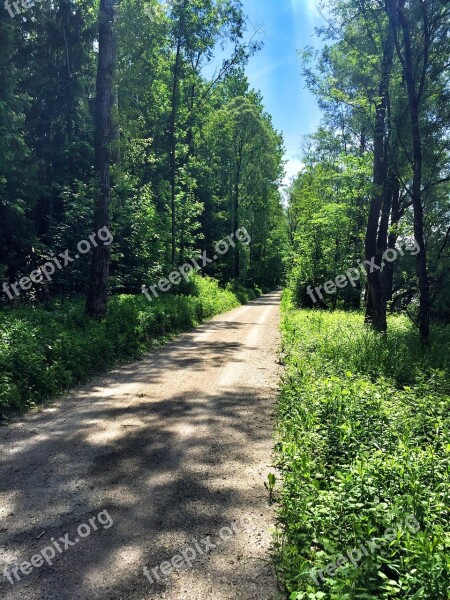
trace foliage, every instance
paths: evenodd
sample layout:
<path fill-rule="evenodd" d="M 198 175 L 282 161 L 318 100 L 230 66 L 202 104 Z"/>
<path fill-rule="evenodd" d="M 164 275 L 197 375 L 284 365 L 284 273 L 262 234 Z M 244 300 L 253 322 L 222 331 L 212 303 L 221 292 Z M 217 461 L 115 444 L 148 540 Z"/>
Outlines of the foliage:
<path fill-rule="evenodd" d="M 290 191 L 289 212 L 292 258 L 289 280 L 290 287 L 295 293 L 296 302 L 301 306 L 312 307 L 312 302 L 306 291 L 309 285 L 314 287 L 329 280 L 334 280 L 337 274 L 341 274 L 355 265 L 356 258 L 362 255 L 363 243 L 362 231 L 355 224 L 364 224 L 367 214 L 367 207 L 364 202 L 370 183 L 370 156 L 366 153 L 359 157 L 335 151 L 333 137 L 321 130 L 314 138 L 314 147 L 319 153 L 308 152 L 304 169 L 294 182 Z M 354 290 L 351 286 L 324 300 L 325 305 L 334 307 L 339 303 L 347 307 L 358 307 L 361 296 L 361 285 Z"/>
<path fill-rule="evenodd" d="M 165 337 L 190 328 L 214 315 L 227 311 L 239 305 L 240 301 L 233 292 L 221 289 L 216 280 L 194 276 L 191 296 L 165 294 L 151 303 L 143 296 L 117 295 L 112 300 L 107 318 L 99 322 L 91 320 L 83 314 L 83 301 L 77 300 L 54 301 L 49 307 L 34 306 L 0 312 L 0 415 L 4 416 L 11 410 L 17 411 L 43 402 L 77 383 L 87 381 L 93 374 L 104 370 L 118 362 L 138 357 Z M 252 290 L 249 295 L 255 297 Z"/>
<path fill-rule="evenodd" d="M 292 600 L 319 598 L 326 600 L 386 599 L 391 598 L 442 600 L 450 592 L 449 531 L 450 489 L 449 468 L 450 434 L 450 327 L 434 329 L 430 351 L 423 356 L 418 341 L 418 334 L 403 316 L 391 317 L 387 340 L 364 327 L 359 314 L 294 309 L 291 293 L 286 292 L 283 302 L 283 352 L 287 367 L 279 407 L 279 463 L 284 481 L 280 519 L 281 532 L 278 541 L 278 569 Z M 348 562 L 332 576 L 324 574 L 325 581 L 319 587 L 310 576 L 310 571 L 323 571 L 341 555 L 375 538 L 382 547 L 354 564 Z M 406 515 L 414 515 L 421 529 L 415 534 L 404 526 Z M 387 527 L 397 532 L 392 542 L 381 539 Z"/>
<path fill-rule="evenodd" d="M 118 68 L 114 84 L 114 158 L 110 228 L 115 238 L 111 250 L 110 288 L 113 293 L 139 293 L 143 281 L 160 276 L 206 249 L 211 256 L 216 243 L 245 225 L 253 238 L 249 248 L 242 249 L 239 259 L 241 284 L 249 287 L 278 284 L 284 276 L 281 256 L 286 238 L 284 217 L 277 186 L 282 174 L 282 141 L 264 110 L 260 95 L 251 89 L 243 69 L 249 57 L 261 47 L 258 39 L 246 43 L 246 21 L 240 0 L 195 0 L 163 6 L 156 1 L 120 0 L 117 11 Z M 0 151 L 3 159 L 0 169 L 0 276 L 11 283 L 31 272 L 52 254 L 71 248 L 92 233 L 93 203 L 99 192 L 94 165 L 95 91 L 98 40 L 97 3 L 90 0 L 63 0 L 59 3 L 31 6 L 25 19 L 11 19 L 3 9 L 0 18 Z M 33 294 L 24 295 L 15 303 L 48 301 L 86 292 L 92 255 L 87 255 L 48 284 L 35 286 Z M 204 272 L 225 283 L 236 278 L 234 255 L 232 251 L 221 261 L 204 268 Z M 240 156 L 245 166 L 238 181 L 235 176 L 236 159 L 227 143 L 235 131 L 246 143 Z M 230 206 L 237 184 L 241 202 L 236 212 Z"/>
<path fill-rule="evenodd" d="M 310 91 L 315 95 L 323 112 L 322 125 L 315 134 L 306 138 L 303 159 L 305 166 L 294 182 L 288 200 L 289 229 L 292 252 L 290 284 L 300 306 L 312 306 L 306 291 L 308 285 L 315 287 L 356 266 L 358 260 L 375 258 L 378 266 L 387 247 L 394 248 L 397 240 L 405 235 L 414 235 L 421 249 L 413 262 L 397 261 L 380 276 L 369 277 L 369 289 L 365 295 L 368 320 L 374 321 L 374 313 L 384 315 L 386 308 L 395 311 L 407 308 L 416 320 L 427 323 L 429 311 L 432 317 L 449 321 L 449 192 L 450 178 L 449 97 L 450 41 L 448 35 L 448 2 L 441 0 L 432 3 L 398 0 L 376 3 L 365 0 L 325 0 L 323 4 L 329 17 L 318 32 L 324 43 L 320 50 L 305 48 L 301 53 L 303 73 Z M 328 307 L 358 308 L 363 297 L 360 284 L 355 291 L 348 287 L 325 299 L 322 305 Z M 407 80 L 405 56 L 410 59 L 414 82 Z M 389 52 L 392 48 L 392 61 L 383 67 Z M 428 299 L 428 279 L 431 293 Z"/>

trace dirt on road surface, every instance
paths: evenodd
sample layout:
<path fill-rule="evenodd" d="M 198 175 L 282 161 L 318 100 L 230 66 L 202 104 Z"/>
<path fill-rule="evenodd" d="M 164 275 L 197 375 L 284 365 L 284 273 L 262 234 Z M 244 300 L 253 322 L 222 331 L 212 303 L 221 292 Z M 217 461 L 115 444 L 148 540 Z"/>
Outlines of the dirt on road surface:
<path fill-rule="evenodd" d="M 0 597 L 6 600 L 92 600 L 160 600 L 267 600 L 279 597 L 269 555 L 274 514 L 263 484 L 270 471 L 278 374 L 277 360 L 280 293 L 276 292 L 220 316 L 146 356 L 144 360 L 118 368 L 58 402 L 0 429 Z"/>

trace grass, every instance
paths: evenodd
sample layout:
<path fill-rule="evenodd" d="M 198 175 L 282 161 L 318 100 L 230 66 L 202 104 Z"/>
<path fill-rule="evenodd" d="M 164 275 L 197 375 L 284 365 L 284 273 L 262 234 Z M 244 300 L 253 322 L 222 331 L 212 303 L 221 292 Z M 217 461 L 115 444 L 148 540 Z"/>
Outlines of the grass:
<path fill-rule="evenodd" d="M 20 412 L 35 405 L 40 404 L 76 384 L 88 381 L 93 374 L 101 372 L 120 362 L 139 357 L 157 342 L 165 339 L 170 335 L 190 329 L 208 318 L 231 309 L 248 300 L 256 297 L 256 291 L 239 288 L 239 298 L 233 291 L 221 289 L 215 280 L 196 276 L 191 285 L 192 294 L 175 296 L 167 294 L 150 303 L 144 296 L 123 295 L 114 297 L 110 300 L 108 316 L 99 322 L 84 316 L 84 303 L 81 299 L 53 303 L 51 307 L 33 306 L 0 312 L 0 416 L 4 418 L 13 412 Z"/>
<path fill-rule="evenodd" d="M 401 316 L 390 317 L 387 340 L 364 327 L 362 314 L 294 309 L 289 291 L 283 300 L 283 351 L 287 367 L 279 407 L 279 463 L 283 476 L 277 556 L 279 575 L 292 600 L 311 599 L 337 600 L 386 599 L 390 598 L 440 600 L 450 599 L 450 379 L 450 327 L 435 328 L 429 354 L 422 356 L 416 333 L 407 319 Z M 347 553 L 362 545 L 370 550 L 352 562 Z M 331 566 L 340 559 L 340 569 Z M 391 527 L 389 539 L 384 534 Z"/>

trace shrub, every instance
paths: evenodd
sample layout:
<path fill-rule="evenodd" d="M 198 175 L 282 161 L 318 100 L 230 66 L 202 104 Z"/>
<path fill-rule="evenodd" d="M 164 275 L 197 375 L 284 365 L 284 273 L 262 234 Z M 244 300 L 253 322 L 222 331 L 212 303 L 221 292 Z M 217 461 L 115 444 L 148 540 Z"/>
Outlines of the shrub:
<path fill-rule="evenodd" d="M 139 357 L 157 341 L 169 335 L 191 328 L 204 320 L 238 306 L 240 301 L 232 291 L 221 289 L 216 280 L 195 276 L 191 284 L 192 296 L 165 294 L 151 303 L 143 296 L 120 295 L 111 298 L 107 317 L 99 322 L 84 316 L 84 301 L 78 300 L 56 302 L 50 307 L 28 307 L 15 310 L 4 310 L 0 315 L 0 415 L 4 417 L 12 410 L 16 411 L 43 402 L 75 384 L 86 381 L 95 373 L 103 371 L 117 362 Z"/>

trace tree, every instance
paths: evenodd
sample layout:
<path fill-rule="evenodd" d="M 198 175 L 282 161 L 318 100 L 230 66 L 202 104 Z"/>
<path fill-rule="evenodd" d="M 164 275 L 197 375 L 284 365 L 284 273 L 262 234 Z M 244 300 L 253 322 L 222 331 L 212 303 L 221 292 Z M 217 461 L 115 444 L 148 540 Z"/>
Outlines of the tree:
<path fill-rule="evenodd" d="M 411 192 L 411 196 L 414 213 L 414 234 L 420 250 L 417 256 L 417 272 L 419 280 L 420 301 L 419 320 L 419 326 L 422 344 L 428 344 L 430 331 L 430 296 L 427 266 L 427 253 L 424 236 L 424 228 L 423 207 L 421 193 L 422 185 L 423 163 L 422 137 L 420 122 L 420 108 L 424 97 L 426 78 L 428 73 L 431 38 L 428 21 L 429 17 L 427 3 L 421 2 L 420 19 L 423 35 L 421 43 L 421 59 L 419 64 L 414 65 L 411 32 L 411 26 L 405 12 L 405 0 L 398 0 L 397 12 L 391 10 L 388 14 L 392 28 L 396 28 L 397 40 L 397 52 L 403 68 L 403 73 L 406 85 L 409 109 L 412 145 L 412 156 L 413 178 Z M 403 49 L 398 38 L 398 22 L 403 35 Z"/>
<path fill-rule="evenodd" d="M 368 262 L 367 271 L 367 280 L 366 321 L 371 323 L 376 331 L 385 332 L 387 328 L 386 313 L 386 300 L 380 272 L 382 261 L 382 253 L 387 232 L 387 228 L 379 237 L 379 224 L 381 212 L 384 204 L 384 214 L 388 219 L 392 197 L 388 184 L 388 172 L 389 150 L 386 126 L 389 97 L 389 89 L 394 57 L 394 28 L 391 20 L 389 19 L 383 45 L 381 67 L 381 73 L 375 117 L 373 149 L 373 195 L 370 205 L 365 242 L 365 257 Z M 386 0 L 386 10 L 389 15 L 395 12 L 394 0 Z M 384 223 L 382 219 L 380 226 Z"/>
<path fill-rule="evenodd" d="M 116 43 L 114 28 L 115 7 L 117 0 L 101 0 L 99 16 L 99 39 L 96 96 L 96 125 L 95 148 L 95 162 L 99 177 L 99 192 L 95 206 L 94 215 L 94 231 L 98 231 L 103 228 L 109 226 L 109 213 L 111 198 L 111 143 L 113 139 L 112 112 L 114 95 L 113 86 L 115 73 Z M 94 248 L 91 269 L 90 284 L 86 304 L 86 313 L 91 316 L 96 317 L 104 316 L 107 312 L 109 268 L 110 255 L 109 246 L 100 243 Z"/>
<path fill-rule="evenodd" d="M 328 23 L 320 32 L 331 43 L 318 52 L 307 49 L 303 52 L 304 71 L 309 87 L 317 96 L 324 113 L 324 124 L 335 140 L 339 140 L 346 155 L 372 154 L 373 166 L 372 186 L 369 193 L 355 200 L 363 207 L 369 203 L 364 256 L 367 264 L 366 320 L 378 331 L 386 332 L 386 309 L 409 308 L 408 313 L 419 326 L 423 345 L 427 343 L 433 303 L 444 294 L 447 284 L 442 268 L 445 262 L 438 246 L 444 244 L 448 220 L 448 209 L 442 195 L 448 182 L 450 155 L 448 130 L 449 114 L 443 103 L 448 96 L 449 49 L 448 26 L 449 11 L 444 2 L 394 0 L 372 1 L 339 0 L 329 3 L 330 15 Z M 413 234 L 419 246 L 415 273 L 410 271 L 410 261 L 401 260 L 384 264 L 383 255 L 387 249 L 394 249 L 398 240 Z M 304 261 L 300 256 L 296 269 L 298 282 Z M 358 216 L 355 224 L 357 238 L 361 233 L 361 222 Z M 322 253 L 322 244 L 329 246 L 329 241 L 321 240 L 317 249 Z M 328 160 L 320 155 L 318 163 Z M 428 256 L 431 249 L 433 258 L 429 261 Z M 315 60 L 316 68 L 310 68 Z"/>
<path fill-rule="evenodd" d="M 275 204 L 279 204 L 280 200 L 277 187 L 282 175 L 282 139 L 273 128 L 270 118 L 264 113 L 260 96 L 251 91 L 244 95 L 234 98 L 212 116 L 209 133 L 209 142 L 215 153 L 214 161 L 219 169 L 218 180 L 220 187 L 216 194 L 227 199 L 223 209 L 227 217 L 227 234 L 233 234 L 240 226 L 246 226 L 252 234 L 252 241 L 249 247 L 249 254 L 244 260 L 238 245 L 233 249 L 231 269 L 232 277 L 245 279 L 246 273 L 252 266 L 252 261 L 261 259 L 271 224 L 271 202 L 276 194 Z"/>

